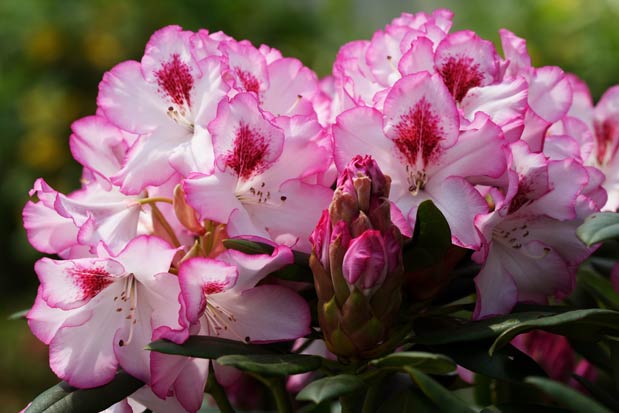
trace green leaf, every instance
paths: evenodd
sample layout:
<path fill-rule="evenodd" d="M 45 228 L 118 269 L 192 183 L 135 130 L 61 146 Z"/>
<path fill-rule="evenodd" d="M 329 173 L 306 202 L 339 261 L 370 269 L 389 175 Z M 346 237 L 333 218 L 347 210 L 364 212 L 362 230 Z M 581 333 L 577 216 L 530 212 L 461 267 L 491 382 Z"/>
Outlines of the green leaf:
<path fill-rule="evenodd" d="M 619 391 L 619 339 L 615 337 L 607 337 L 606 341 L 610 350 L 610 355 L 612 367 L 612 375 L 614 382 L 615 386 L 615 390 Z"/>
<path fill-rule="evenodd" d="M 527 321 L 538 319 L 553 313 L 536 311 L 532 312 L 515 313 L 488 319 L 457 324 L 453 323 L 443 325 L 440 329 L 425 331 L 424 325 L 419 325 L 420 319 L 415 326 L 415 330 L 419 333 L 411 339 L 414 343 L 432 345 L 481 340 L 495 337 L 515 326 Z M 446 319 L 432 319 L 427 323 L 429 328 L 434 328 L 440 322 L 445 323 Z"/>
<path fill-rule="evenodd" d="M 585 412 L 606 413 L 612 413 L 611 411 L 597 402 L 589 398 L 577 391 L 565 385 L 549 379 L 540 377 L 529 377 L 524 381 L 538 388 L 552 397 L 556 402 L 574 412 L 581 413 Z"/>
<path fill-rule="evenodd" d="M 614 289 L 610 280 L 600 275 L 593 271 L 583 268 L 578 273 L 578 280 L 587 292 L 602 306 L 615 310 L 619 310 L 619 295 L 613 291 Z"/>
<path fill-rule="evenodd" d="M 614 239 L 619 239 L 619 214 L 612 212 L 601 212 L 599 213 L 595 213 L 586 218 L 584 222 L 577 230 L 577 236 L 588 246 L 604 241 Z"/>
<path fill-rule="evenodd" d="M 147 345 L 145 349 L 162 353 L 192 357 L 210 359 L 216 359 L 225 355 L 246 354 L 272 354 L 273 352 L 265 346 L 261 345 L 243 343 L 243 342 L 208 336 L 191 336 L 186 342 L 180 345 L 166 340 L 158 340 Z"/>
<path fill-rule="evenodd" d="M 478 341 L 457 344 L 437 346 L 433 347 L 434 350 L 448 355 L 458 364 L 470 370 L 483 375 L 494 378 L 513 382 L 523 380 L 527 377 L 532 375 L 545 376 L 544 370 L 532 359 L 527 355 L 510 345 L 497 350 L 491 357 L 487 350 L 492 342 L 488 341 Z"/>
<path fill-rule="evenodd" d="M 322 358 L 317 356 L 297 354 L 248 354 L 244 355 L 236 354 L 234 355 L 228 355 L 217 358 L 217 362 L 222 365 L 235 367 L 240 370 L 266 376 L 285 376 L 313 371 L 319 369 L 322 365 Z"/>
<path fill-rule="evenodd" d="M 439 262 L 444 258 L 447 251 L 451 246 L 451 234 L 449 225 L 441 212 L 434 204 L 431 200 L 426 200 L 420 204 L 417 211 L 415 227 L 411 245 L 405 252 L 404 262 L 412 264 L 407 270 L 413 270 L 429 267 Z"/>
<path fill-rule="evenodd" d="M 436 413 L 436 406 L 426 397 L 413 388 L 401 390 L 390 397 L 383 403 L 379 406 L 378 413 L 391 413 L 395 412 L 402 413 Z"/>
<path fill-rule="evenodd" d="M 341 374 L 335 376 L 325 377 L 321 379 L 314 381 L 309 384 L 298 393 L 296 399 L 302 401 L 311 401 L 317 404 L 327 400 L 351 393 L 363 386 L 363 382 L 359 377 L 348 374 Z"/>
<path fill-rule="evenodd" d="M 47 390 L 34 399 L 31 405 L 26 409 L 26 413 L 98 413 L 106 409 L 116 403 L 122 400 L 144 385 L 141 381 L 124 372 L 118 372 L 113 380 L 109 383 L 100 387 L 89 389 L 77 389 L 70 386 L 65 382 L 61 382 Z"/>
<path fill-rule="evenodd" d="M 540 404 L 507 403 L 501 403 L 501 404 L 490 406 L 484 409 L 479 413 L 570 413 L 570 411 L 556 406 L 552 406 Z"/>
<path fill-rule="evenodd" d="M 475 411 L 464 403 L 466 402 L 461 400 L 433 379 L 417 369 L 409 367 L 404 367 L 404 369 L 410 376 L 413 381 L 425 395 L 437 405 L 442 412 L 455 413 L 471 413 Z"/>
<path fill-rule="evenodd" d="M 612 374 L 612 364 L 607 349 L 602 346 L 600 342 L 593 342 L 585 340 L 578 340 L 569 338 L 568 340 L 571 347 L 581 356 L 585 358 L 596 367 L 609 374 Z"/>
<path fill-rule="evenodd" d="M 573 379 L 577 381 L 581 385 L 598 401 L 602 403 L 613 411 L 618 412 L 619 410 L 619 399 L 618 399 L 610 393 L 604 389 L 590 381 L 584 377 L 574 374 L 572 374 Z"/>
<path fill-rule="evenodd" d="M 454 361 L 444 355 L 424 352 L 407 351 L 390 354 L 385 357 L 371 361 L 369 364 L 379 368 L 395 368 L 400 369 L 405 366 L 414 367 L 421 371 L 431 374 L 446 374 L 456 370 L 456 365 Z"/>
<path fill-rule="evenodd" d="M 541 329 L 554 333 L 577 338 L 587 337 L 591 340 L 601 336 L 603 333 L 619 330 L 619 312 L 602 309 L 585 309 L 583 310 L 576 310 L 527 321 L 517 324 L 506 330 L 497 338 L 490 349 L 490 355 L 497 349 L 508 343 L 515 337 L 520 334 L 537 329 Z"/>
<path fill-rule="evenodd" d="M 228 249 L 234 249 L 250 255 L 259 254 L 272 254 L 274 250 L 274 247 L 268 244 L 249 240 L 241 238 L 232 238 L 223 240 L 223 245 Z M 302 252 L 293 250 L 294 262 L 297 265 L 304 267 L 309 267 L 309 255 Z"/>

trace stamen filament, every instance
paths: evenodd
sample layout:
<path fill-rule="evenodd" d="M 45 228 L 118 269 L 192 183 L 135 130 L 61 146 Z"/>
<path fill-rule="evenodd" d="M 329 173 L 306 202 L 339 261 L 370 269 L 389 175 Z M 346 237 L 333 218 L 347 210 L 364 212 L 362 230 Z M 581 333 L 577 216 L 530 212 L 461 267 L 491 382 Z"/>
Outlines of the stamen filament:
<path fill-rule="evenodd" d="M 146 198 L 138 200 L 137 203 L 141 205 L 149 204 L 153 204 L 158 202 L 162 202 L 166 203 L 173 204 L 173 200 L 171 198 L 163 197 L 148 197 L 150 198 Z"/>
<path fill-rule="evenodd" d="M 175 247 L 180 247 L 181 244 L 176 235 L 173 229 L 165 217 L 154 203 L 150 205 L 153 215 L 159 222 L 170 238 L 172 242 Z"/>

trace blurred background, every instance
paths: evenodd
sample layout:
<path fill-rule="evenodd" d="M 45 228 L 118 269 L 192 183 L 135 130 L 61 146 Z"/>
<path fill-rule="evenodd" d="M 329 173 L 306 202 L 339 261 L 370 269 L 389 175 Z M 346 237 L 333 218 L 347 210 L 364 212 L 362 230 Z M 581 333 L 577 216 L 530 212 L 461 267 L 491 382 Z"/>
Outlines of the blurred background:
<path fill-rule="evenodd" d="M 36 395 L 57 381 L 47 366 L 47 350 L 31 335 L 24 320 L 8 320 L 10 314 L 30 307 L 36 294 L 37 282 L 32 265 L 41 255 L 29 246 L 21 225 L 21 211 L 34 180 L 41 176 L 57 189 L 67 193 L 78 187 L 79 167 L 70 157 L 68 142 L 71 121 L 94 112 L 97 86 L 104 72 L 123 60 L 140 58 L 151 32 L 167 24 L 179 24 L 190 30 L 205 28 L 211 31 L 221 30 L 238 39 L 249 39 L 255 44 L 265 43 L 282 51 L 284 55 L 297 57 L 321 76 L 328 75 L 340 44 L 360 38 L 369 39 L 373 33 L 402 12 L 430 11 L 441 6 L 455 11 L 455 30 L 470 29 L 498 44 L 498 28 L 506 28 L 526 39 L 535 66 L 556 65 L 583 78 L 589 84 L 596 101 L 609 86 L 619 83 L 619 0 L 586 1 L 582 0 L 506 0 L 493 3 L 481 0 L 456 1 L 352 0 L 158 0 L 94 0 L 77 2 L 68 0 L 1 0 L 0 5 L 0 189 L 0 250 L 2 266 L 0 277 L 0 404 L 2 411 L 18 411 Z"/>

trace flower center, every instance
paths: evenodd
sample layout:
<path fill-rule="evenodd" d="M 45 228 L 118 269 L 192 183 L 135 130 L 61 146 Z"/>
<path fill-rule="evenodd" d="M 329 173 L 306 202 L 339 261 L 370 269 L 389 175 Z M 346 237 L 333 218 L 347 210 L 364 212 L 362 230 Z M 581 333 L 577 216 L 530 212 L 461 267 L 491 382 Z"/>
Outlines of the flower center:
<path fill-rule="evenodd" d="M 260 131 L 252 128 L 244 122 L 241 122 L 236 132 L 234 143 L 234 148 L 225 155 L 225 164 L 229 167 L 243 180 L 247 180 L 252 176 L 261 172 L 266 168 L 266 158 L 269 148 L 267 137 Z"/>
<path fill-rule="evenodd" d="M 471 57 L 461 56 L 456 57 L 452 56 L 442 62 L 439 71 L 446 86 L 456 101 L 460 102 L 471 88 L 482 85 L 483 77 L 479 70 L 479 64 L 476 64 Z"/>
<path fill-rule="evenodd" d="M 431 105 L 425 98 L 421 98 L 409 111 L 401 116 L 399 121 L 395 126 L 396 136 L 394 143 L 411 170 L 423 170 L 428 164 L 436 159 L 440 152 L 440 142 L 443 138 L 443 132 L 439 122 L 439 117 L 435 112 L 431 110 Z"/>

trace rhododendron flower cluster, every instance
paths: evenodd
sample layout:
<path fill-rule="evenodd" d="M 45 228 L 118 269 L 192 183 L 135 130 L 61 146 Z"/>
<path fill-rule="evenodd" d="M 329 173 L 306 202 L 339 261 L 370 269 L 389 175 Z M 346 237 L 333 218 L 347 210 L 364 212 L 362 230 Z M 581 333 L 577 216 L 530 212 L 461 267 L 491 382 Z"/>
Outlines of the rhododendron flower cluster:
<path fill-rule="evenodd" d="M 401 290 L 405 275 L 419 255 L 418 206 L 429 200 L 448 225 L 452 244 L 471 253 L 461 255 L 477 264 L 474 320 L 510 313 L 518 303 L 546 304 L 549 297 L 565 297 L 574 289 L 576 269 L 594 250 L 576 238 L 576 228 L 592 213 L 619 207 L 619 88 L 611 88 L 594 107 L 585 83 L 557 67 L 532 67 L 524 40 L 504 29 L 500 33 L 503 55 L 472 31 L 451 32 L 452 13 L 441 9 L 431 14 L 402 14 L 368 40 L 353 41 L 340 48 L 331 75 L 322 81 L 297 59 L 282 56 L 276 49 L 204 30 L 193 33 L 171 25 L 152 34 L 141 60 L 120 63 L 102 76 L 95 115 L 75 121 L 70 139 L 71 154 L 83 167 L 81 188 L 65 196 L 39 178 L 22 213 L 29 240 L 37 250 L 57 257 L 40 259 L 34 267 L 41 283 L 34 306 L 26 316 L 33 333 L 50 347 L 50 367 L 63 380 L 80 389 L 106 385 L 121 369 L 146 384 L 134 395 L 112 408 L 116 411 L 196 412 L 202 406 L 205 386 L 212 373 L 224 387 L 236 384 L 241 372 L 205 359 L 145 351 L 147 344 L 162 339 L 181 345 L 196 334 L 254 344 L 288 342 L 322 333 L 328 349 L 340 356 L 362 359 L 387 342 L 397 325 L 402 338 L 413 330 L 398 318 L 412 308 L 419 310 L 433 298 L 414 300 Z M 271 274 L 299 265 L 298 257 L 310 255 L 315 284 L 283 281 Z M 257 253 L 232 249 L 224 240 L 234 238 L 267 248 Z M 312 318 L 310 306 L 317 305 L 319 324 Z"/>

